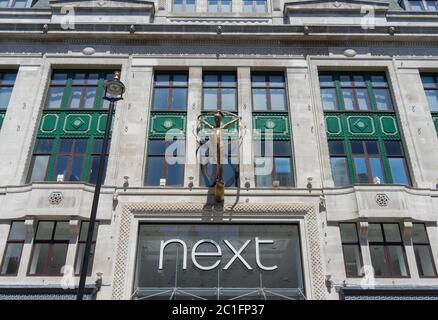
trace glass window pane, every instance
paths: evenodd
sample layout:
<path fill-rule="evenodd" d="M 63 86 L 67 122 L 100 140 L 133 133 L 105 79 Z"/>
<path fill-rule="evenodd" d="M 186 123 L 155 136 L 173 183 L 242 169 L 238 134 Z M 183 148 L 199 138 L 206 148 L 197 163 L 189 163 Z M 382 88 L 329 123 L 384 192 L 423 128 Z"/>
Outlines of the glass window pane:
<path fill-rule="evenodd" d="M 63 175 L 65 181 L 68 181 L 68 177 L 66 175 L 66 171 L 69 157 L 65 156 L 58 156 L 56 160 L 55 174 L 54 179 L 56 180 L 58 176 L 59 175 Z"/>
<path fill-rule="evenodd" d="M 370 158 L 369 161 L 370 166 L 371 170 L 372 178 L 373 182 L 376 177 L 378 177 L 379 178 L 381 183 L 385 183 L 385 179 L 384 177 L 382 163 L 380 158 Z"/>
<path fill-rule="evenodd" d="M 208 0 L 208 12 L 210 12 L 214 13 L 218 12 L 218 6 L 217 2 L 219 1 L 216 0 Z"/>
<path fill-rule="evenodd" d="M 431 112 L 438 112 L 438 90 L 428 90 L 427 89 L 426 94 L 428 101 L 429 107 Z"/>
<path fill-rule="evenodd" d="M 169 89 L 167 88 L 156 88 L 154 89 L 153 108 L 155 110 L 168 110 L 169 104 Z"/>
<path fill-rule="evenodd" d="M 53 146 L 53 139 L 38 139 L 36 144 L 35 153 L 51 153 Z"/>
<path fill-rule="evenodd" d="M 422 1 L 420 0 L 410 0 L 409 2 L 410 10 L 415 11 L 422 11 L 423 9 L 422 5 Z"/>
<path fill-rule="evenodd" d="M 357 230 L 356 225 L 355 223 L 342 223 L 338 226 L 340 227 L 341 239 L 342 243 L 349 243 L 354 242 L 352 243 L 358 242 Z"/>
<path fill-rule="evenodd" d="M 273 141 L 273 151 L 275 156 L 290 156 L 291 154 L 291 146 L 289 141 Z M 266 144 L 264 141 L 263 146 L 265 148 L 266 148 Z"/>
<path fill-rule="evenodd" d="M 354 75 L 353 78 L 354 86 L 357 87 L 364 87 L 366 86 L 365 81 L 365 77 L 362 75 Z"/>
<path fill-rule="evenodd" d="M 8 241 L 24 241 L 25 239 L 26 234 L 25 230 L 24 221 L 14 221 L 12 223 L 8 238 Z"/>
<path fill-rule="evenodd" d="M 159 186 L 160 184 L 160 180 L 161 178 L 165 178 L 163 175 L 164 160 L 165 161 L 164 157 L 149 157 L 148 160 L 147 166 L 146 185 L 149 186 Z"/>
<path fill-rule="evenodd" d="M 401 142 L 397 141 L 385 141 L 385 148 L 387 155 L 392 156 L 402 156 L 403 154 L 401 144 Z"/>
<path fill-rule="evenodd" d="M 330 158 L 331 164 L 331 169 L 335 187 L 340 187 L 345 186 L 350 184 L 350 182 L 347 164 L 347 159 L 345 158 L 336 157 L 332 157 Z"/>
<path fill-rule="evenodd" d="M 99 79 L 99 74 L 97 73 L 90 73 L 89 75 L 88 73 L 88 77 L 87 84 L 90 85 L 98 85 Z"/>
<path fill-rule="evenodd" d="M 383 87 L 387 85 L 386 80 L 384 75 L 372 75 L 371 78 L 372 86 L 375 87 Z"/>
<path fill-rule="evenodd" d="M 187 89 L 185 88 L 173 88 L 172 93 L 172 110 L 178 111 L 181 110 L 186 110 L 187 98 Z"/>
<path fill-rule="evenodd" d="M 166 185 L 167 186 L 174 186 L 174 187 L 183 185 L 184 169 L 184 165 L 180 164 L 174 164 L 170 165 L 168 164 L 167 170 Z"/>
<path fill-rule="evenodd" d="M 359 183 L 370 183 L 371 181 L 370 177 L 368 175 L 368 171 L 366 165 L 366 160 L 363 158 L 354 158 L 354 163 L 356 174 L 358 184 Z"/>
<path fill-rule="evenodd" d="M 272 177 L 271 172 L 265 175 L 258 174 L 258 170 L 256 170 L 256 175 L 255 173 L 256 181 L 256 186 L 259 187 L 272 187 Z M 255 161 L 255 165 L 256 169 L 259 167 L 261 172 L 265 173 L 266 170 L 264 168 L 269 165 L 267 165 L 264 158 L 256 158 Z"/>
<path fill-rule="evenodd" d="M 53 230 L 55 226 L 55 222 L 53 221 L 42 221 L 38 223 L 37 234 L 36 232 L 35 240 L 51 240 L 52 238 Z"/>
<path fill-rule="evenodd" d="M 420 276 L 425 277 L 434 277 L 436 276 L 436 272 L 431 253 L 429 245 L 415 245 L 414 248 L 415 255 L 418 269 Z"/>
<path fill-rule="evenodd" d="M 320 85 L 326 87 L 324 86 L 329 86 L 333 87 L 335 86 L 334 82 L 333 77 L 332 75 L 319 75 L 319 77 Z"/>
<path fill-rule="evenodd" d="M 75 274 L 80 274 L 83 261 L 83 259 L 85 251 L 85 243 L 81 243 L 79 244 L 78 245 L 77 252 L 77 256 L 75 266 Z M 90 257 L 88 265 L 88 268 L 87 275 L 91 275 L 92 271 L 94 256 L 95 248 L 95 244 L 93 243 L 91 247 Z"/>
<path fill-rule="evenodd" d="M 366 149 L 368 154 L 375 155 L 379 155 L 379 150 L 378 146 L 377 141 L 366 141 L 365 143 Z"/>
<path fill-rule="evenodd" d="M 381 225 L 376 223 L 370 223 L 368 227 L 368 238 L 369 242 L 383 242 L 384 240 L 381 228 Z"/>
<path fill-rule="evenodd" d="M 247 13 L 251 13 L 253 11 L 252 0 L 243 0 L 243 12 Z"/>
<path fill-rule="evenodd" d="M 204 74 L 203 78 L 204 86 L 213 87 L 218 87 L 219 85 L 219 75 L 217 74 Z"/>
<path fill-rule="evenodd" d="M 0 87 L 0 109 L 6 109 L 9 103 L 13 88 L 11 87 Z"/>
<path fill-rule="evenodd" d="M 170 83 L 170 75 L 168 74 L 161 74 L 157 73 L 156 75 L 155 73 L 155 85 L 164 86 L 168 86 Z M 178 3 L 182 3 L 182 0 L 174 0 L 174 4 Z"/>
<path fill-rule="evenodd" d="M 385 111 L 392 110 L 392 103 L 389 91 L 388 89 L 374 89 L 373 91 L 377 108 L 377 109 L 381 111 Z"/>
<path fill-rule="evenodd" d="M 370 252 L 372 264 L 374 271 L 375 276 L 378 277 L 389 277 L 388 262 L 386 258 L 385 251 L 385 249 L 383 245 L 370 245 Z"/>
<path fill-rule="evenodd" d="M 269 77 L 269 83 L 270 87 L 284 87 L 285 85 L 284 80 L 284 76 L 279 74 L 278 75 L 274 74 L 272 76 L 272 73 Z"/>
<path fill-rule="evenodd" d="M 9 0 L 0 0 L 0 8 L 7 8 L 9 3 Z"/>
<path fill-rule="evenodd" d="M 395 246 L 396 245 L 391 245 L 389 246 L 388 247 L 388 253 L 391 265 L 392 271 L 392 277 L 404 277 L 408 276 L 408 273 L 404 255 L 403 248 L 403 247 L 399 245 Z"/>
<path fill-rule="evenodd" d="M 52 254 L 49 261 L 48 274 L 51 275 L 60 275 L 62 267 L 65 265 L 68 246 L 68 244 L 66 243 L 56 243 L 58 244 L 53 244 Z"/>
<path fill-rule="evenodd" d="M 356 89 L 357 100 L 358 102 L 359 110 L 369 110 L 371 109 L 368 96 L 368 93 L 367 89 Z"/>
<path fill-rule="evenodd" d="M 274 159 L 275 163 L 276 175 L 276 180 L 278 180 L 280 184 L 280 186 L 285 187 L 290 186 L 292 185 L 292 181 L 291 168 L 290 158 L 276 158 Z"/>
<path fill-rule="evenodd" d="M 221 109 L 223 110 L 230 111 L 234 111 L 237 109 L 236 106 L 236 89 L 221 89 L 221 100 L 222 100 L 221 104 Z"/>
<path fill-rule="evenodd" d="M 65 87 L 51 87 L 49 90 L 47 101 L 46 106 L 47 104 L 47 108 L 60 108 L 61 106 L 63 96 Z"/>
<path fill-rule="evenodd" d="M 343 249 L 344 259 L 346 270 L 346 275 L 352 277 L 356 277 L 361 275 L 361 270 L 362 266 L 360 253 L 360 249 L 358 245 L 343 245 Z"/>
<path fill-rule="evenodd" d="M 148 143 L 148 154 L 151 155 L 164 155 L 167 147 L 167 145 L 166 141 L 160 140 L 150 140 Z"/>
<path fill-rule="evenodd" d="M 263 87 L 267 86 L 266 79 L 266 75 L 264 74 L 252 74 L 252 86 Z"/>
<path fill-rule="evenodd" d="M 65 221 L 59 221 L 56 223 L 56 227 L 54 236 L 54 240 L 68 240 L 70 239 L 69 226 L 69 222 Z"/>
<path fill-rule="evenodd" d="M 222 74 L 221 79 L 221 86 L 224 87 L 235 87 L 236 85 L 236 76 L 233 74 Z"/>
<path fill-rule="evenodd" d="M 431 11 L 437 11 L 437 5 L 436 1 L 428 1 L 430 0 L 426 1 L 428 10 Z"/>
<path fill-rule="evenodd" d="M 362 141 L 352 141 L 351 143 L 352 153 L 355 155 L 360 155 L 365 154 L 364 146 Z"/>
<path fill-rule="evenodd" d="M 81 224 L 81 229 L 79 239 L 79 241 L 86 241 L 89 226 L 89 222 L 87 221 L 83 221 Z M 97 237 L 98 227 L 98 222 L 96 222 L 94 228 L 93 232 L 93 236 L 92 240 L 95 241 L 96 241 Z"/>
<path fill-rule="evenodd" d="M 238 165 L 234 164 L 231 164 L 231 160 L 227 160 L 229 161 L 229 163 L 224 165 L 223 168 L 223 178 L 225 185 L 225 187 L 235 187 L 238 185 L 236 185 L 238 177 Z"/>
<path fill-rule="evenodd" d="M 15 0 L 13 7 L 16 8 L 25 8 L 28 0 Z"/>
<path fill-rule="evenodd" d="M 48 163 L 50 158 L 50 156 L 46 155 L 48 156 L 34 156 L 32 162 L 31 166 L 32 174 L 31 172 L 30 182 L 43 181 L 44 181 L 46 176 Z"/>
<path fill-rule="evenodd" d="M 6 248 L 2 264 L 1 272 L 0 274 L 3 275 L 15 275 L 18 273 L 23 245 L 22 243 L 9 243 Z"/>
<path fill-rule="evenodd" d="M 266 111 L 267 109 L 267 100 L 266 89 L 254 89 L 252 90 L 253 96 L 253 107 L 254 111 Z"/>
<path fill-rule="evenodd" d="M 429 243 L 426 230 L 425 225 L 420 223 L 417 223 L 413 224 L 413 229 L 412 240 L 414 244 L 422 244 Z"/>
<path fill-rule="evenodd" d="M 256 4 L 256 12 L 258 13 L 262 13 L 266 12 L 266 0 L 255 0 Z"/>
<path fill-rule="evenodd" d="M 324 110 L 329 111 L 339 110 L 338 109 L 336 91 L 335 89 L 321 89 L 321 94 L 323 105 Z"/>
<path fill-rule="evenodd" d="M 32 276 L 33 275 L 43 274 L 45 271 L 46 264 L 48 260 L 49 246 L 49 244 L 45 243 L 36 243 L 33 247 L 33 251 L 31 265 L 29 272 Z"/>
<path fill-rule="evenodd" d="M 401 238 L 399 226 L 398 224 L 383 224 L 384 233 L 386 241 L 387 242 L 400 242 L 402 241 Z"/>
<path fill-rule="evenodd" d="M 62 85 L 67 83 L 67 79 L 68 77 L 67 73 L 60 73 L 56 72 L 52 74 L 52 79 L 51 83 L 54 84 L 58 85 Z"/>
<path fill-rule="evenodd" d="M 94 108 L 96 93 L 97 88 L 95 87 L 89 87 L 85 89 L 84 106 L 84 108 L 88 108 L 89 109 Z"/>
<path fill-rule="evenodd" d="M 218 103 L 217 99 L 218 89 L 205 89 L 205 87 L 203 91 L 204 95 L 204 110 L 217 110 L 218 108 Z"/>
<path fill-rule="evenodd" d="M 221 3 L 221 12 L 231 12 L 232 10 L 232 1 L 230 0 L 222 0 Z"/>
<path fill-rule="evenodd" d="M 393 181 L 393 183 L 398 184 L 403 184 L 408 185 L 409 183 L 409 179 L 408 179 L 405 167 L 405 162 L 404 158 L 388 158 L 388 161 L 390 166 L 391 174 Z"/>
<path fill-rule="evenodd" d="M 286 109 L 286 94 L 284 89 L 272 89 L 270 90 L 271 100 L 271 107 L 273 111 L 285 111 Z"/>
<path fill-rule="evenodd" d="M 328 141 L 329 151 L 330 155 L 345 155 L 345 151 L 344 142 L 342 141 Z"/>
<path fill-rule="evenodd" d="M 173 85 L 176 86 L 187 86 L 188 77 L 187 74 L 173 74 Z"/>
<path fill-rule="evenodd" d="M 70 95 L 71 93 L 69 108 L 72 109 L 76 109 L 80 107 L 80 102 L 82 94 L 82 87 L 73 87 L 72 86 Z"/>
<path fill-rule="evenodd" d="M 85 160 L 83 156 L 82 155 L 80 156 L 74 156 L 72 160 L 71 171 L 71 173 L 69 177 L 68 176 L 68 181 L 80 181 L 82 180 L 83 170 L 83 165 Z"/>
<path fill-rule="evenodd" d="M 195 12 L 195 8 L 196 0 L 186 0 L 185 12 Z"/>
<path fill-rule="evenodd" d="M 354 94 L 353 89 L 347 89 L 343 88 L 342 90 L 342 94 L 344 103 L 344 109 L 350 111 L 355 109 L 355 105 Z"/>
<path fill-rule="evenodd" d="M 421 76 L 421 77 L 424 88 L 436 88 L 437 86 L 434 76 L 424 75 Z"/>
<path fill-rule="evenodd" d="M 348 75 L 341 75 L 339 78 L 341 86 L 344 87 L 351 87 L 353 86 L 351 77 Z"/>
<path fill-rule="evenodd" d="M 73 141 L 72 139 L 62 139 L 60 142 L 59 148 L 59 152 L 62 153 L 70 153 L 72 151 Z"/>

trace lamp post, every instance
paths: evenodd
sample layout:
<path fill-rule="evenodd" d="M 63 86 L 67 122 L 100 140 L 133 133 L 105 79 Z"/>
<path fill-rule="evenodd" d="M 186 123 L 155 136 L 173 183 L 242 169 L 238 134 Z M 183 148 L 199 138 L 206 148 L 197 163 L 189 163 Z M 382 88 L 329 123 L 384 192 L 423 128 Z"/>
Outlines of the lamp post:
<path fill-rule="evenodd" d="M 110 134 L 112 119 L 116 102 L 123 99 L 123 95 L 125 91 L 125 86 L 120 80 L 120 72 L 116 71 L 114 74 L 114 80 L 108 81 L 105 87 L 105 93 L 103 99 L 109 101 L 109 109 L 100 156 L 97 176 L 91 212 L 85 247 L 83 259 L 81 268 L 79 285 L 77 295 L 77 300 L 83 300 L 85 289 L 89 261 L 93 237 L 100 194 L 104 173 L 104 169 Z"/>

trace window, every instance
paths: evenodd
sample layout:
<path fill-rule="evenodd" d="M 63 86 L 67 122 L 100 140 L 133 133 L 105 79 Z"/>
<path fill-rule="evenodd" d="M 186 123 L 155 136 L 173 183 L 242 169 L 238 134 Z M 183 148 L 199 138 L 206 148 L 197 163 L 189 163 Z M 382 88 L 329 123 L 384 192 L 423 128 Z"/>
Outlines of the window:
<path fill-rule="evenodd" d="M 420 277 L 436 277 L 437 275 L 432 253 L 425 225 L 420 223 L 414 223 L 413 226 L 413 232 L 412 239 L 415 256 Z"/>
<path fill-rule="evenodd" d="M 214 111 L 218 110 L 233 111 L 237 111 L 237 88 L 236 77 L 235 73 L 204 73 L 203 78 L 203 109 L 206 111 Z"/>
<path fill-rule="evenodd" d="M 195 12 L 196 10 L 196 0 L 173 0 L 173 12 L 177 13 L 188 12 Z"/>
<path fill-rule="evenodd" d="M 153 110 L 156 111 L 185 111 L 187 107 L 188 73 L 155 73 L 154 79 Z"/>
<path fill-rule="evenodd" d="M 103 139 L 37 139 L 34 153 L 31 161 L 29 182 L 44 181 L 57 181 L 59 177 L 63 176 L 63 181 L 86 181 L 90 183 L 95 183 L 97 177 L 97 173 L 102 145 Z M 106 159 L 104 170 L 106 169 Z M 106 155 L 108 158 L 108 149 Z"/>
<path fill-rule="evenodd" d="M 268 9 L 267 6 L 267 1 L 265 0 L 243 0 L 243 12 L 246 13 L 266 13 Z"/>
<path fill-rule="evenodd" d="M 344 186 L 348 185 L 353 181 L 356 183 L 375 183 L 379 180 L 381 184 L 388 183 L 410 185 L 410 180 L 408 174 L 404 153 L 400 141 L 383 141 L 384 153 L 381 149 L 378 141 L 367 141 L 355 140 L 350 142 L 349 145 L 351 156 L 351 163 L 349 159 L 350 155 L 347 155 L 344 141 L 333 140 L 328 142 L 329 146 L 330 158 L 333 178 L 335 186 Z M 349 172 L 355 172 L 351 178 Z"/>
<path fill-rule="evenodd" d="M 0 70 L 0 112 L 3 110 L 7 109 L 9 103 L 13 88 L 16 78 L 16 72 L 1 72 Z"/>
<path fill-rule="evenodd" d="M 27 4 L 28 0 L 0 0 L 0 8 L 23 8 L 27 7 Z"/>
<path fill-rule="evenodd" d="M 319 77 L 322 103 L 325 111 L 393 111 L 392 101 L 385 75 L 381 74 L 348 73 L 344 74 L 333 74 L 321 73 Z"/>
<path fill-rule="evenodd" d="M 328 141 L 329 148 L 331 167 L 334 184 L 336 187 L 349 185 L 350 183 L 348 163 L 347 156 L 345 149 L 344 142 L 335 140 L 337 141 Z"/>
<path fill-rule="evenodd" d="M 208 0 L 208 12 L 213 13 L 222 13 L 231 12 L 232 10 L 232 1 L 230 0 Z"/>
<path fill-rule="evenodd" d="M 69 230 L 69 221 L 39 221 L 34 241 L 32 255 L 29 270 L 29 275 L 38 276 L 62 276 L 62 269 L 65 264 L 70 237 Z"/>
<path fill-rule="evenodd" d="M 430 11 L 434 12 L 438 11 L 438 1 L 424 0 L 409 0 L 409 8 L 407 8 L 411 11 Z"/>
<path fill-rule="evenodd" d="M 363 265 L 359 241 L 357 231 L 357 227 L 355 223 L 341 223 L 340 226 L 341 237 L 343 252 L 345 268 L 347 277 L 358 277 L 362 276 L 362 269 L 361 271 Z"/>
<path fill-rule="evenodd" d="M 145 183 L 146 186 L 159 186 L 161 178 L 166 180 L 166 186 L 171 186 L 175 187 L 183 186 L 185 155 L 185 140 L 179 140 L 172 142 L 168 142 L 164 140 L 149 140 L 147 163 L 147 169 Z M 166 157 L 166 148 L 168 154 Z"/>
<path fill-rule="evenodd" d="M 424 89 L 428 100 L 429 106 L 430 109 L 432 113 L 437 112 L 438 114 L 438 75 L 424 74 L 421 76 Z"/>
<path fill-rule="evenodd" d="M 255 144 L 255 156 L 256 178 L 256 187 L 271 187 L 275 186 L 286 187 L 294 186 L 294 181 L 292 173 L 292 154 L 290 141 L 273 141 L 271 147 L 271 143 L 267 143 L 263 140 Z M 273 157 L 268 156 L 272 153 Z"/>
<path fill-rule="evenodd" d="M 46 102 L 46 109 L 87 109 L 87 110 L 108 108 L 108 102 L 103 100 L 105 81 L 113 79 L 113 75 L 111 72 L 83 71 L 72 72 L 68 71 L 55 71 L 52 75 L 51 81 L 48 92 Z"/>
<path fill-rule="evenodd" d="M 253 111 L 266 111 L 283 112 L 287 111 L 286 92 L 285 79 L 283 74 L 279 73 L 252 73 L 252 93 Z"/>
<path fill-rule="evenodd" d="M 222 159 L 223 169 L 223 180 L 226 187 L 239 187 L 239 143 L 235 140 L 230 140 L 228 146 L 226 157 Z M 217 170 L 217 165 L 211 161 L 209 161 L 209 156 L 210 144 L 208 140 L 200 146 L 201 162 L 206 165 L 201 165 L 200 180 L 200 186 L 205 187 L 213 187 L 215 183 L 215 179 Z"/>
<path fill-rule="evenodd" d="M 386 223 L 382 224 L 376 223 L 370 223 L 368 230 L 368 238 L 372 264 L 374 269 L 375 277 L 385 278 L 408 277 L 409 273 L 406 261 L 405 253 L 401 237 L 400 229 L 398 223 Z"/>
<path fill-rule="evenodd" d="M 24 244 L 26 235 L 25 230 L 24 221 L 12 221 L 11 226 L 2 262 L 0 275 L 11 276 L 17 275 L 19 268 L 23 246 Z"/>
<path fill-rule="evenodd" d="M 76 254 L 75 265 L 75 275 L 79 275 L 81 271 L 85 250 L 87 236 L 89 225 L 89 221 L 82 221 L 80 231 L 78 242 Z M 87 275 L 89 276 L 92 274 L 92 270 L 94 258 L 96 242 L 98 229 L 98 223 L 96 223 L 94 227 L 92 242 L 88 267 Z"/>

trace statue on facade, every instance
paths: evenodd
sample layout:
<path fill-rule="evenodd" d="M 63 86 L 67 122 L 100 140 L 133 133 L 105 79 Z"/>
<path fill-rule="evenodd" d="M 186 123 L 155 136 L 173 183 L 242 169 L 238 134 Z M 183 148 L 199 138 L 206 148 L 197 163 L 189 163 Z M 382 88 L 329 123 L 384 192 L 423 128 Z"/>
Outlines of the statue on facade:
<path fill-rule="evenodd" d="M 232 125 L 241 121 L 241 117 L 226 111 L 217 111 L 214 115 L 214 125 L 212 125 L 205 120 L 201 118 L 202 114 L 198 117 L 197 134 L 201 130 L 202 124 L 211 130 L 209 137 L 210 146 L 209 153 L 209 162 L 217 165 L 214 179 L 214 195 L 216 202 L 224 202 L 224 191 L 223 168 L 222 160 L 224 156 L 225 147 L 229 144 L 224 142 L 225 134 L 224 136 L 224 131 Z M 225 124 L 221 123 L 225 114 L 233 118 Z M 206 173 L 207 165 L 201 163 L 201 167 L 206 176 L 210 176 Z"/>

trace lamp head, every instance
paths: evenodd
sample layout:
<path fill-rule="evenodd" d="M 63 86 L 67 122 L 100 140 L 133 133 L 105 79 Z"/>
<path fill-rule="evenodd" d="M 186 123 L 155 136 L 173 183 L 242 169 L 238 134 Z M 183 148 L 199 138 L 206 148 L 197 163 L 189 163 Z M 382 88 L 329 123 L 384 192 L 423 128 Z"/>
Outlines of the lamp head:
<path fill-rule="evenodd" d="M 120 72 L 115 70 L 114 75 L 114 80 L 111 80 L 107 82 L 106 87 L 106 97 L 108 93 L 111 97 L 121 99 L 125 91 L 125 87 L 123 83 L 120 80 Z"/>

